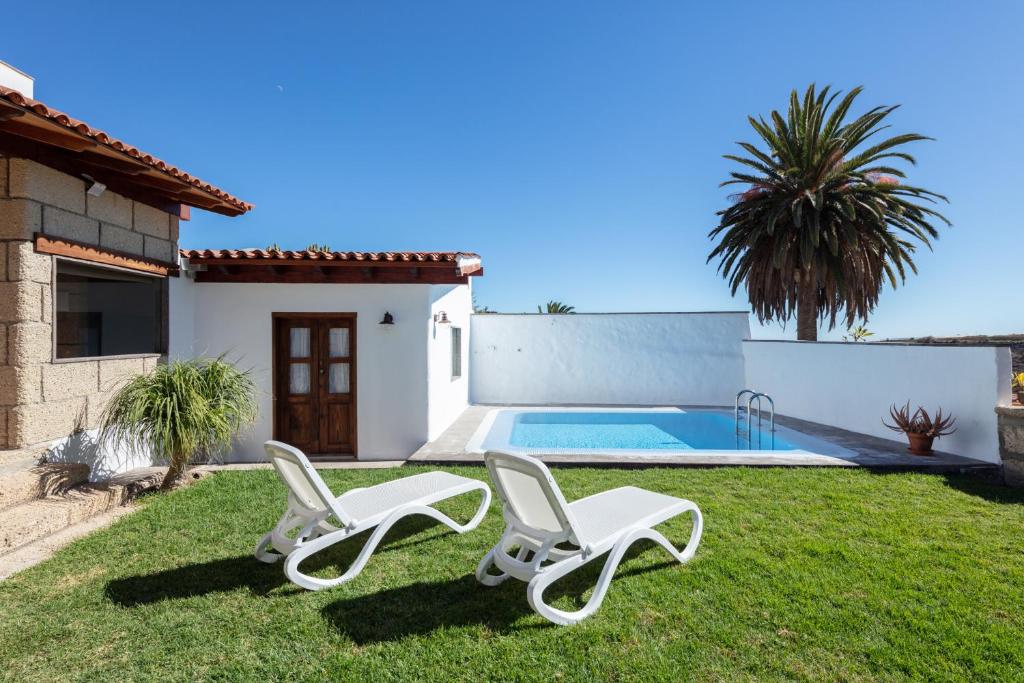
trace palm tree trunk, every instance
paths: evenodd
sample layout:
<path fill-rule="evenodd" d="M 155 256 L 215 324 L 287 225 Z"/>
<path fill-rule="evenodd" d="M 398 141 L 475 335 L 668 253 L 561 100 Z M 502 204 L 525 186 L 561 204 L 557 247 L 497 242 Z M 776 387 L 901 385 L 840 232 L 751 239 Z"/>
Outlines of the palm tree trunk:
<path fill-rule="evenodd" d="M 797 339 L 804 341 L 817 341 L 818 321 L 817 301 L 818 295 L 816 277 L 814 271 L 802 271 L 798 284 L 797 299 Z"/>
<path fill-rule="evenodd" d="M 174 487 L 182 477 L 184 473 L 184 468 L 181 463 L 186 461 L 177 457 L 170 457 L 168 470 L 160 486 L 160 490 L 168 490 Z"/>

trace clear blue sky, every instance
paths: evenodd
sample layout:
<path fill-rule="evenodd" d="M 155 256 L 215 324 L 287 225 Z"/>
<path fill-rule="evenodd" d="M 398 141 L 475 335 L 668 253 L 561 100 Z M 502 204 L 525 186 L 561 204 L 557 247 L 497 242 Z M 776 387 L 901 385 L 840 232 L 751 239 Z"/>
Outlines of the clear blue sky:
<path fill-rule="evenodd" d="M 1024 230 L 1019 206 L 1024 186 L 1020 26 L 1024 24 L 1024 3 L 904 2 L 661 3 L 525 2 L 219 3 L 162 3 L 19 3 L 5 8 L 0 58 L 36 76 L 38 97 L 257 204 L 252 214 L 234 220 L 195 210 L 181 237 L 184 247 L 304 246 L 315 240 L 343 250 L 477 250 L 487 271 L 477 286 L 479 303 L 501 311 L 525 311 L 552 297 L 587 311 L 747 309 L 705 261 L 710 246 L 706 236 L 728 194 L 717 186 L 731 166 L 722 157 L 737 139 L 753 139 L 745 116 L 784 106 L 789 90 L 813 82 L 841 87 L 866 86 L 861 106 L 901 102 L 894 129 L 933 135 L 938 141 L 918 145 L 913 182 L 948 195 L 954 228 L 916 259 L 921 273 L 897 291 L 886 291 L 869 326 L 882 335 L 1024 332 Z M 756 331 L 757 336 L 793 336 L 795 324 Z"/>

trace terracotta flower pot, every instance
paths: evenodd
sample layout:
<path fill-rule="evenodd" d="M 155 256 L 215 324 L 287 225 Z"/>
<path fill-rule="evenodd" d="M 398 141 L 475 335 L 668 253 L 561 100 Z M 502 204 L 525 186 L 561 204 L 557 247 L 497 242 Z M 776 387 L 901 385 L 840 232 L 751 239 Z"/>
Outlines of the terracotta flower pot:
<path fill-rule="evenodd" d="M 932 448 L 934 437 L 921 434 L 908 432 L 907 435 L 910 445 L 908 450 L 911 454 L 923 456 L 929 456 L 933 454 Z"/>
<path fill-rule="evenodd" d="M 1016 392 L 1017 400 L 1019 404 L 1024 405 L 1024 390 L 1021 390 Z"/>

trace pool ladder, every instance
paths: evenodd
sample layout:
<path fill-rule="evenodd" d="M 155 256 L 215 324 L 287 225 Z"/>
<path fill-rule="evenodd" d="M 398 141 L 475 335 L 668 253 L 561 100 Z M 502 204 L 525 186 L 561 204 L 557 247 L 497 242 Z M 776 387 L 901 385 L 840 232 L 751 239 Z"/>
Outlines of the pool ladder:
<path fill-rule="evenodd" d="M 737 451 L 740 447 L 741 427 L 740 415 L 741 411 L 740 399 L 749 394 L 744 412 L 746 423 L 746 449 L 752 449 L 752 424 L 751 407 L 756 399 L 757 405 L 757 419 L 758 450 L 762 449 L 762 440 L 763 434 L 761 430 L 763 412 L 761 402 L 762 398 L 768 400 L 770 411 L 770 426 L 771 450 L 774 450 L 775 442 L 775 412 L 773 399 L 765 393 L 755 391 L 751 389 L 744 389 L 736 394 L 734 413 L 736 442 Z"/>

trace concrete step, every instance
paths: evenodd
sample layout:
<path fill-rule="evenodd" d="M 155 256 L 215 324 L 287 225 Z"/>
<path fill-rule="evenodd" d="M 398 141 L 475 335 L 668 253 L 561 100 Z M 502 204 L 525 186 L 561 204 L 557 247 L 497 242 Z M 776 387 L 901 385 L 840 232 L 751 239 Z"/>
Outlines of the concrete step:
<path fill-rule="evenodd" d="M 0 555 L 0 581 L 43 561 L 68 544 L 93 532 L 106 527 L 118 519 L 134 511 L 135 506 L 130 504 L 109 511 L 68 527 L 50 535 L 21 546 L 9 553 Z"/>
<path fill-rule="evenodd" d="M 130 491 L 126 486 L 105 484 L 88 484 L 75 487 L 65 492 L 22 503 L 0 513 L 0 556 L 127 503 L 130 499 Z"/>
<path fill-rule="evenodd" d="M 18 449 L 0 449 L 0 467 L 9 464 L 18 464 L 24 461 L 30 461 L 34 464 L 38 464 L 49 449 L 49 444 L 39 444 Z"/>
<path fill-rule="evenodd" d="M 89 475 L 89 466 L 84 464 L 42 464 L 17 468 L 7 467 L 5 472 L 0 473 L 0 511 L 18 505 L 49 496 L 66 492 L 79 485 L 87 482 Z"/>

